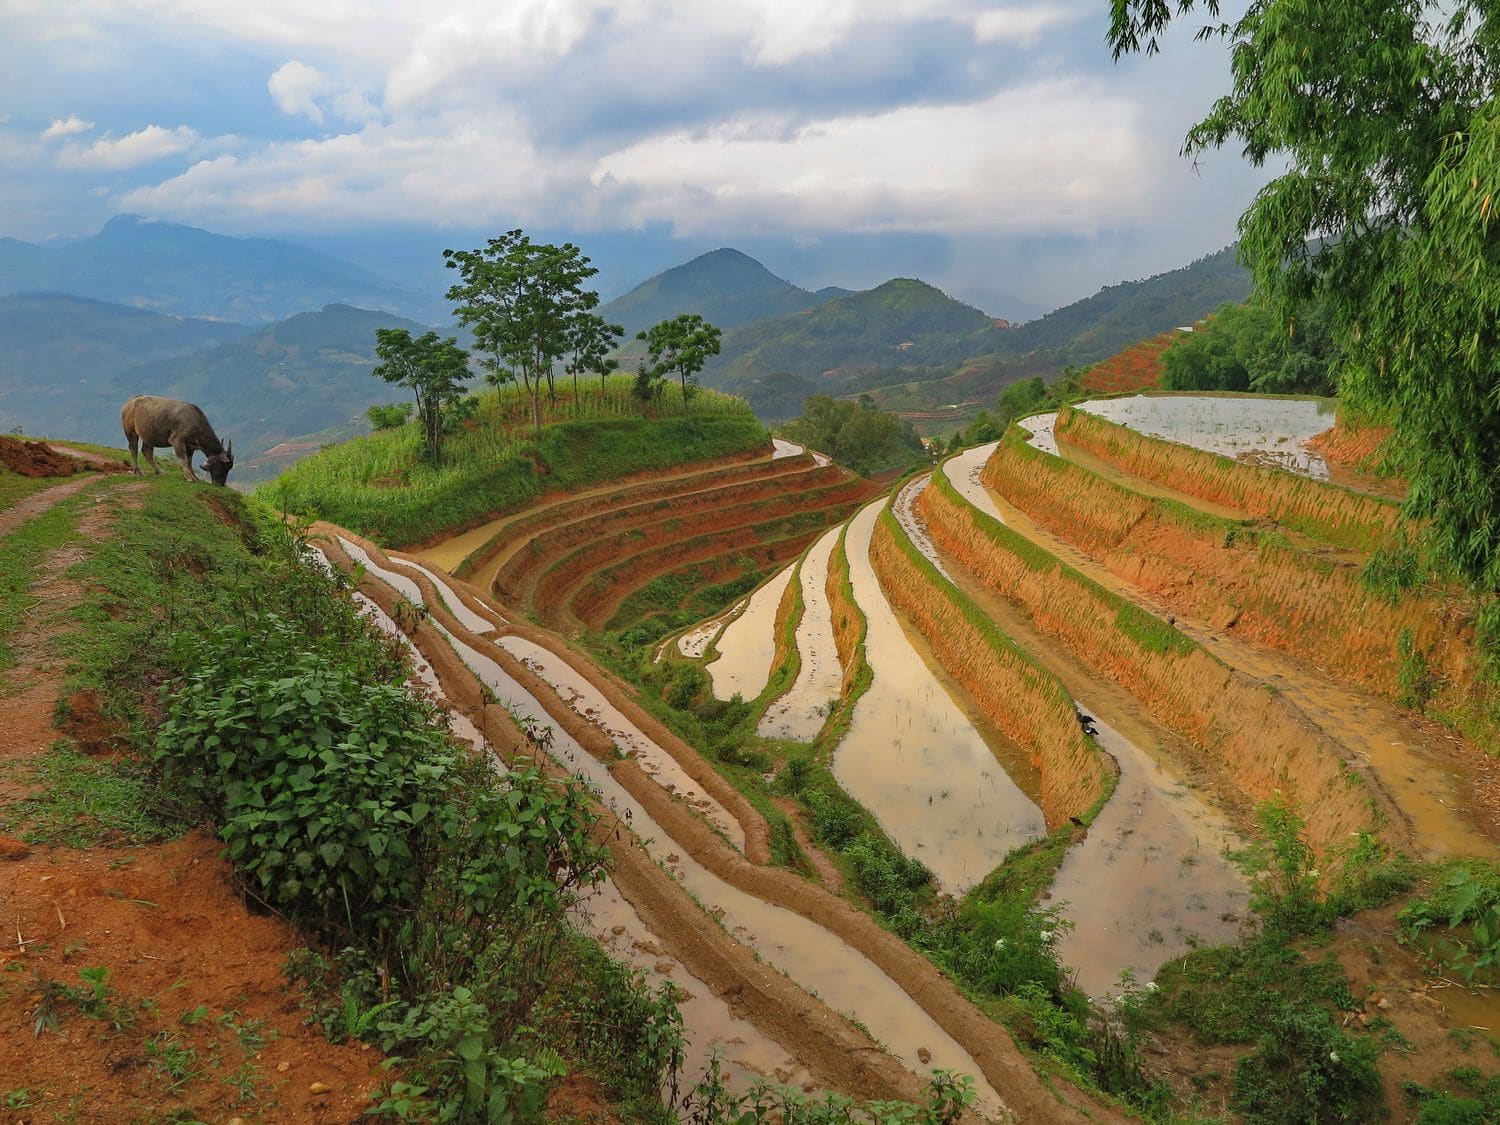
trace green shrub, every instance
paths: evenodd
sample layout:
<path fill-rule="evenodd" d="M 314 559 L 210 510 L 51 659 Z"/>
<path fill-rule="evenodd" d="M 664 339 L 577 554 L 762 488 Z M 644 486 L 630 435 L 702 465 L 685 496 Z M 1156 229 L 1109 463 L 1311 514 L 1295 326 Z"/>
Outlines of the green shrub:
<path fill-rule="evenodd" d="M 1279 1125 L 1290 1122 L 1329 1122 L 1370 1120 L 1380 1097 L 1381 1085 L 1375 1062 L 1379 1048 L 1367 1037 L 1352 1037 L 1339 1031 L 1326 1011 L 1317 1007 L 1288 1006 L 1273 1013 L 1261 1030 L 1254 1052 L 1237 1063 L 1230 1105 L 1252 1125 Z"/>

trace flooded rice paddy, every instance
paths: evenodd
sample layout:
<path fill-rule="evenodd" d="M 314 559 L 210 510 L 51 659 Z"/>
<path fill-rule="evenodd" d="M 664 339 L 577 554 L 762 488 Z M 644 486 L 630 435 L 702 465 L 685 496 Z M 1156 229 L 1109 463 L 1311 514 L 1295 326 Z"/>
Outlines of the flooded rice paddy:
<path fill-rule="evenodd" d="M 797 630 L 799 670 L 792 687 L 768 707 L 757 727 L 762 736 L 811 742 L 818 734 L 841 692 L 842 670 L 838 655 L 826 585 L 831 552 L 838 539 L 839 529 L 835 528 L 816 541 L 803 558 L 799 571 L 803 611 Z"/>
<path fill-rule="evenodd" d="M 1003 521 L 1000 511 L 980 479 L 981 470 L 999 443 L 991 442 L 965 451 L 947 460 L 941 468 L 960 495 L 977 508 L 996 519 Z M 1029 419 L 1023 424 L 1028 425 L 1033 421 Z"/>
<path fill-rule="evenodd" d="M 952 576 L 948 571 L 928 535 L 926 528 L 914 506 L 922 493 L 931 483 L 931 474 L 925 474 L 910 481 L 896 494 L 891 503 L 893 513 L 910 540 L 920 553 L 931 562 L 943 577 L 952 582 Z"/>
<path fill-rule="evenodd" d="M 1328 465 L 1321 455 L 1304 447 L 1307 440 L 1334 425 L 1334 403 L 1326 399 L 1281 399 L 1262 396 L 1202 395 L 1139 395 L 1127 397 L 1080 402 L 1076 408 L 1153 436 L 1232 458 L 1268 464 L 1320 480 L 1329 479 Z"/>
<path fill-rule="evenodd" d="M 684 632 L 677 640 L 677 648 L 682 655 L 691 659 L 699 659 L 704 655 L 709 645 L 728 621 L 733 619 L 745 609 L 749 599 L 742 599 L 727 610 Z"/>
<path fill-rule="evenodd" d="M 569 707 L 609 736 L 620 751 L 634 757 L 648 776 L 693 808 L 743 853 L 746 833 L 740 822 L 685 771 L 678 761 L 647 736 L 610 702 L 598 688 L 557 654 L 542 646 L 519 636 L 504 636 L 495 642 L 546 681 Z"/>
<path fill-rule="evenodd" d="M 775 654 L 775 623 L 777 611 L 792 575 L 792 567 L 787 567 L 752 594 L 744 611 L 729 624 L 719 636 L 717 643 L 718 657 L 705 666 L 711 677 L 713 693 L 717 699 L 728 700 L 737 694 L 744 700 L 751 700 L 760 695 L 769 681 Z"/>
<path fill-rule="evenodd" d="M 1077 985 L 1097 1000 L 1118 988 L 1124 971 L 1139 985 L 1149 981 L 1163 964 L 1196 946 L 1236 940 L 1245 921 L 1248 893 L 1243 876 L 1225 856 L 1225 848 L 1241 846 L 1224 818 L 1127 738 L 1092 715 L 1098 730 L 1097 741 L 1118 762 L 1120 773 L 1116 791 L 1090 827 L 1086 839 L 1069 850 L 1051 889 L 1052 902 L 1072 924 L 1055 943 L 1061 962 L 1076 972 Z"/>
<path fill-rule="evenodd" d="M 983 879 L 1013 847 L 1045 834 L 1042 810 L 1009 776 L 997 756 L 912 645 L 881 588 L 868 558 L 874 524 L 884 501 L 867 505 L 851 522 L 845 540 L 855 598 L 868 620 L 866 655 L 873 672 L 873 684 L 856 705 L 848 732 L 835 753 L 832 770 L 846 791 L 867 809 L 904 852 L 927 865 L 944 889 L 957 894 Z"/>
<path fill-rule="evenodd" d="M 539 727 L 553 729 L 547 752 L 567 769 L 596 788 L 604 805 L 629 822 L 634 833 L 696 899 L 717 915 L 728 933 L 827 1005 L 860 1021 L 878 1041 L 908 1066 L 922 1073 L 919 1051 L 930 1054 L 931 1064 L 974 1075 L 982 1104 L 993 1112 L 1002 1102 L 965 1049 L 935 1023 L 927 1013 L 875 965 L 830 932 L 794 912 L 766 902 L 734 887 L 670 844 L 672 838 L 614 778 L 566 732 L 556 728 L 544 707 L 492 660 L 439 626 L 457 654 L 513 714 Z"/>

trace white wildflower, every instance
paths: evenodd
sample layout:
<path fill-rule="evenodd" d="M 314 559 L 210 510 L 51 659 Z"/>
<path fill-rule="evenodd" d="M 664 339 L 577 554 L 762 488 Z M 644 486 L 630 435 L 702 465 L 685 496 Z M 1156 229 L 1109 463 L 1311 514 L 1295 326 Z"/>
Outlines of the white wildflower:
<path fill-rule="evenodd" d="M 1329 1051 L 1329 1059 L 1334 1063 L 1339 1063 L 1341 1060 L 1337 1051 Z"/>

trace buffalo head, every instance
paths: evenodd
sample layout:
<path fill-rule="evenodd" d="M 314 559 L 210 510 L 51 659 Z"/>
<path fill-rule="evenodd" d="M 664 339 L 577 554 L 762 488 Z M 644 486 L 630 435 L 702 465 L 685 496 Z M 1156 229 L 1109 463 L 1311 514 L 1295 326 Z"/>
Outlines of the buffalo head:
<path fill-rule="evenodd" d="M 206 458 L 202 466 L 214 484 L 221 486 L 225 485 L 228 475 L 234 464 L 234 460 L 231 440 L 224 448 L 221 453 Z"/>

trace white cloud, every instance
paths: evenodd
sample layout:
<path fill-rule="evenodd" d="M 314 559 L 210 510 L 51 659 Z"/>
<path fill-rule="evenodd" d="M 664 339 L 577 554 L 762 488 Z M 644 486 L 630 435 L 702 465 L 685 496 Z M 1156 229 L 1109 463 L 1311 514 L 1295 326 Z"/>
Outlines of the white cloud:
<path fill-rule="evenodd" d="M 759 230 L 912 230 L 956 233 L 1093 228 L 1139 214 L 1152 177 L 1131 108 L 1091 85 L 1056 82 L 998 94 L 970 105 L 906 107 L 877 115 L 832 117 L 779 136 L 763 122 L 650 138 L 601 159 L 592 178 L 601 189 L 630 189 L 632 222 L 666 221 L 682 234 L 747 225 Z"/>
<path fill-rule="evenodd" d="M 992 9 L 975 15 L 973 26 L 976 41 L 982 44 L 995 43 L 1009 43 L 1028 47 L 1037 43 L 1047 31 L 1078 21 L 1085 13 L 1079 9 L 1046 3 L 1037 5 Z"/>
<path fill-rule="evenodd" d="M 92 122 L 85 121 L 75 115 L 63 119 L 54 119 L 42 134 L 43 139 L 51 139 L 70 136 L 89 131 L 94 127 Z"/>
<path fill-rule="evenodd" d="M 140 130 L 117 138 L 106 135 L 87 146 L 75 145 L 66 146 L 58 156 L 59 164 L 75 167 L 94 167 L 114 170 L 128 168 L 187 151 L 201 141 L 198 133 L 185 125 L 170 129 L 152 124 Z"/>
<path fill-rule="evenodd" d="M 285 114 L 305 116 L 318 123 L 324 122 L 324 112 L 317 99 L 328 94 L 333 86 L 330 79 L 320 71 L 297 60 L 291 60 L 281 66 L 268 79 L 267 88 L 278 108 Z"/>

